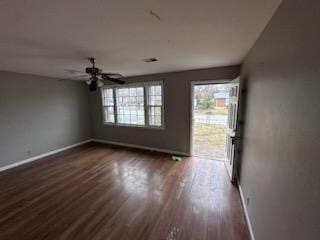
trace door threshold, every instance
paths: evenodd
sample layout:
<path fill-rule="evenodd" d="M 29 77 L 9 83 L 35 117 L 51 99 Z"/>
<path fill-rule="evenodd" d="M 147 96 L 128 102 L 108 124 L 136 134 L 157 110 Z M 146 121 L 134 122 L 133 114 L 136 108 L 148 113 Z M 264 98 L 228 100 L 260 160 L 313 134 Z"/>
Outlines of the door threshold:
<path fill-rule="evenodd" d="M 224 159 L 216 158 L 209 157 L 205 156 L 197 155 L 192 155 L 192 157 L 204 158 L 205 159 L 217 161 L 224 162 L 225 160 Z"/>

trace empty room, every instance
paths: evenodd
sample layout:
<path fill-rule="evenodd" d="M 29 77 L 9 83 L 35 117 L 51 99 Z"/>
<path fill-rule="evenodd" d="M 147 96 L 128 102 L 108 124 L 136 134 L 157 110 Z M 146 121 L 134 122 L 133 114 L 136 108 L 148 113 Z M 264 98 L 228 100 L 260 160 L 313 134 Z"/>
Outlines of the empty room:
<path fill-rule="evenodd" d="M 121 0 L 56 0 L 1 0 L 0 5 L 0 240 L 289 240 L 320 240 L 320 103 L 320 2 L 315 0 L 201 0 L 197 1 Z"/>

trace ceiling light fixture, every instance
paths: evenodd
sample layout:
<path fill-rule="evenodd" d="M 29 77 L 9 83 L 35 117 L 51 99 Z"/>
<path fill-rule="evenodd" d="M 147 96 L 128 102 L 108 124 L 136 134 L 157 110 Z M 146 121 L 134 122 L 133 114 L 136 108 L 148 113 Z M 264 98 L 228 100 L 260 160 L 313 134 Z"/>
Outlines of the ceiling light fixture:
<path fill-rule="evenodd" d="M 98 87 L 102 87 L 104 85 L 102 81 L 99 79 L 97 81 L 97 85 Z"/>
<path fill-rule="evenodd" d="M 87 85 L 90 85 L 92 80 L 87 80 L 85 81 Z"/>

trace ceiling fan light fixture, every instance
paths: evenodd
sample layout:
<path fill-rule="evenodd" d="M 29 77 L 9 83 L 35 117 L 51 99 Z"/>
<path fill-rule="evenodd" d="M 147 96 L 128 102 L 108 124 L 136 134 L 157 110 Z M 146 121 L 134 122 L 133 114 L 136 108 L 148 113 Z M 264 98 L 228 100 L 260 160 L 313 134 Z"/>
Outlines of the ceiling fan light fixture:
<path fill-rule="evenodd" d="M 86 77 L 86 78 L 86 79 L 80 79 L 83 81 L 89 86 L 90 91 L 95 91 L 99 88 L 102 88 L 104 85 L 104 81 L 110 81 L 117 84 L 124 84 L 125 82 L 126 81 L 122 80 L 123 76 L 122 75 L 117 73 L 103 72 L 102 69 L 95 67 L 95 59 L 93 58 L 89 58 L 89 60 L 92 65 L 93 66 L 85 68 L 85 72 L 83 72 L 75 70 L 65 70 L 65 72 L 75 73 L 79 72 L 87 74 L 80 76 L 77 77 Z M 89 77 L 89 79 L 88 80 L 87 77 Z"/>
<path fill-rule="evenodd" d="M 97 81 L 98 79 L 99 78 L 95 75 L 92 75 L 90 79 L 92 81 Z"/>
<path fill-rule="evenodd" d="M 101 88 L 104 84 L 103 83 L 100 79 L 98 80 L 97 81 L 97 86 Z"/>

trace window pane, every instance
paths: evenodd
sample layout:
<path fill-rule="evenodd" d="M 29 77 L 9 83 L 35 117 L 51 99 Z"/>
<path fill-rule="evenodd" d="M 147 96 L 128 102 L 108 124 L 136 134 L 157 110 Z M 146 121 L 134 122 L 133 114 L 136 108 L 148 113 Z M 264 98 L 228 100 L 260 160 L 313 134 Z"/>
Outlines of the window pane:
<path fill-rule="evenodd" d="M 141 125 L 145 125 L 144 106 L 144 94 L 143 87 L 130 87 L 128 88 L 120 88 L 116 90 L 117 105 L 118 123 L 123 124 Z"/>
<path fill-rule="evenodd" d="M 103 106 L 104 122 L 109 123 L 114 123 L 115 121 L 114 108 L 113 93 L 113 89 L 111 88 L 105 88 L 107 89 L 103 89 L 103 95 L 102 93 L 103 99 Z"/>
<path fill-rule="evenodd" d="M 111 104 L 111 107 L 114 103 L 113 102 L 113 89 L 104 89 L 103 92 L 103 105 L 106 106 L 110 106 Z"/>
<path fill-rule="evenodd" d="M 137 91 L 137 95 L 141 97 L 142 96 L 143 98 L 144 94 L 143 88 L 138 88 Z"/>
<path fill-rule="evenodd" d="M 148 87 L 148 107 L 149 121 L 149 125 L 152 126 L 162 126 L 162 85 L 158 84 L 160 85 L 152 85 Z"/>
<path fill-rule="evenodd" d="M 148 104 L 151 105 L 162 105 L 162 96 L 161 85 L 151 85 L 153 86 L 149 86 L 149 95 Z"/>
<path fill-rule="evenodd" d="M 105 122 L 112 123 L 116 122 L 115 121 L 114 114 L 114 107 L 112 106 L 106 106 L 108 107 L 104 107 L 104 110 Z"/>
<path fill-rule="evenodd" d="M 151 95 L 149 95 L 149 105 L 162 105 L 162 101 L 161 96 Z"/>
<path fill-rule="evenodd" d="M 153 106 L 149 107 L 149 125 L 152 126 L 160 126 L 162 125 L 161 120 L 161 107 L 151 107 Z"/>

